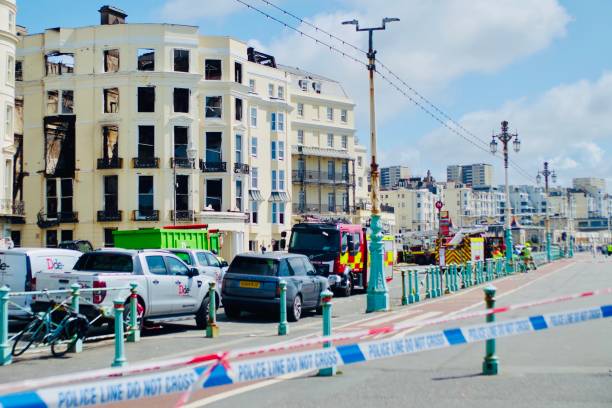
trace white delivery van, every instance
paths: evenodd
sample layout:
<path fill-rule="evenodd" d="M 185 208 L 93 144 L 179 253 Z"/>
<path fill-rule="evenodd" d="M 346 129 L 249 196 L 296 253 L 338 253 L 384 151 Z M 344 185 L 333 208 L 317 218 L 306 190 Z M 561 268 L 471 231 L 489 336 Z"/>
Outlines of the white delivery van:
<path fill-rule="evenodd" d="M 46 248 L 14 248 L 16 249 L 0 250 L 0 287 L 6 285 L 13 292 L 31 291 L 33 286 L 33 279 L 40 273 L 55 273 L 71 270 L 78 259 L 83 253 L 73 250 Z M 9 319 L 27 318 L 29 314 L 30 306 L 32 300 L 30 296 L 22 296 L 18 297 L 11 297 L 9 304 Z"/>

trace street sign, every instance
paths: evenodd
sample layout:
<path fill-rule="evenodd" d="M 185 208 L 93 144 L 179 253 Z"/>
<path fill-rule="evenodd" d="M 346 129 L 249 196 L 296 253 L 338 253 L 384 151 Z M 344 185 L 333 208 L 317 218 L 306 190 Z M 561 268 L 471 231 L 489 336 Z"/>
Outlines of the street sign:
<path fill-rule="evenodd" d="M 439 210 L 441 210 L 443 207 L 443 203 L 442 201 L 438 201 L 435 203 L 435 207 Z"/>

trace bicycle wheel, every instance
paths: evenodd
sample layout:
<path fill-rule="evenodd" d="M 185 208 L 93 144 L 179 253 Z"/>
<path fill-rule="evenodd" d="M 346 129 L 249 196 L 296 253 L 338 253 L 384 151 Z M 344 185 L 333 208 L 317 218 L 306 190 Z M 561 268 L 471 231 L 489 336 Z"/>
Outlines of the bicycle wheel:
<path fill-rule="evenodd" d="M 61 357 L 65 355 L 68 351 L 72 349 L 78 339 L 77 335 L 72 337 L 74 338 L 68 339 L 58 339 L 54 341 L 51 345 L 51 352 L 54 357 Z"/>
<path fill-rule="evenodd" d="M 15 338 L 13 344 L 12 351 L 12 355 L 16 357 L 21 355 L 34 343 L 40 343 L 45 335 L 44 324 L 43 320 L 35 319 L 30 322 Z"/>

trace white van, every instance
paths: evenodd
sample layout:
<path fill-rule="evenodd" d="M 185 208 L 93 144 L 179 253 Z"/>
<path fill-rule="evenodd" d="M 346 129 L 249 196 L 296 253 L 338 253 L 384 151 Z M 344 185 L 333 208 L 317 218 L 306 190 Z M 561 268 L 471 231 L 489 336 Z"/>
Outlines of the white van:
<path fill-rule="evenodd" d="M 14 248 L 16 249 L 0 250 L 0 287 L 6 285 L 10 290 L 15 292 L 28 291 L 32 290 L 32 278 L 36 278 L 37 273 L 48 273 L 68 271 L 71 270 L 78 259 L 83 253 L 73 250 L 46 248 Z M 18 297 L 11 297 L 9 305 L 9 319 L 15 319 L 28 317 L 28 313 L 30 306 L 32 300 L 30 296 L 22 296 Z"/>

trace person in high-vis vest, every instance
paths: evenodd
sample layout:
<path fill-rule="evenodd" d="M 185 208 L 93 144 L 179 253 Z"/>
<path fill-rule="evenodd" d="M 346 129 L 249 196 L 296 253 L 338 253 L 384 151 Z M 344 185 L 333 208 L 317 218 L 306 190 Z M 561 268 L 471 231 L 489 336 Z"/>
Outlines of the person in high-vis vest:
<path fill-rule="evenodd" d="M 531 246 L 529 242 L 527 242 L 524 247 L 522 252 L 523 260 L 525 264 L 527 270 L 532 269 L 536 271 L 537 267 L 533 259 L 531 251 Z"/>

